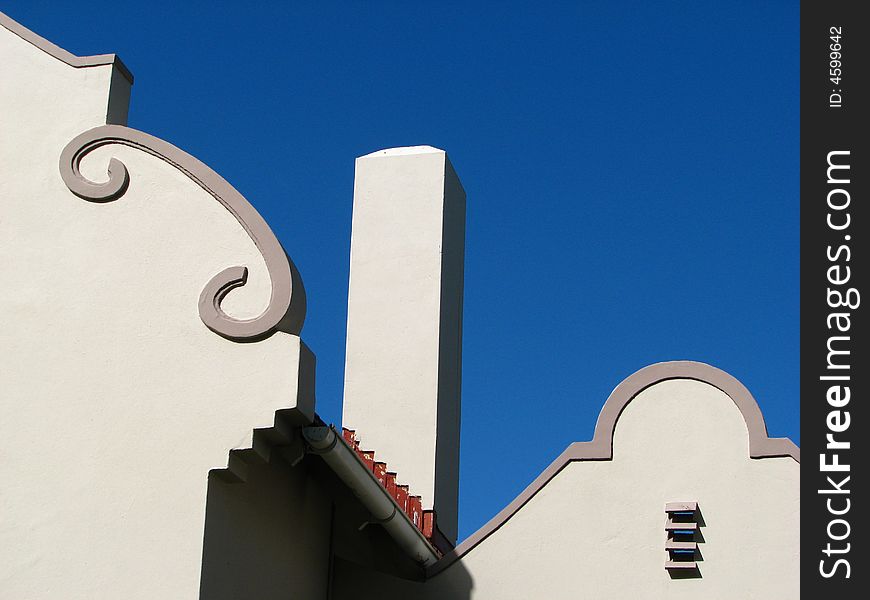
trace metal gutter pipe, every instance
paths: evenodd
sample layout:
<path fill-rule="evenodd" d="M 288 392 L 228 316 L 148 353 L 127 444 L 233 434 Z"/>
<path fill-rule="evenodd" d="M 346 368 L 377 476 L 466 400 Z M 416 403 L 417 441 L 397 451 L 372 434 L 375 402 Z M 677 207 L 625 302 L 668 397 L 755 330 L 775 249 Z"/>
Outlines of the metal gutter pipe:
<path fill-rule="evenodd" d="M 380 484 L 371 472 L 332 427 L 317 426 L 302 428 L 303 436 L 312 453 L 319 455 L 362 503 L 372 515 L 375 521 L 383 527 L 405 553 L 425 568 L 433 564 L 440 558 L 435 550 L 395 501 Z"/>

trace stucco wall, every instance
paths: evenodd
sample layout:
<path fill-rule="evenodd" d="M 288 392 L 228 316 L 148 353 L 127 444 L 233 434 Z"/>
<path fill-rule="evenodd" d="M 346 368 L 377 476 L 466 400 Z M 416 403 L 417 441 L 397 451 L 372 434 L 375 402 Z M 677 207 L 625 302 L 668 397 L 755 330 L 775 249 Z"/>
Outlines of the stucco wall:
<path fill-rule="evenodd" d="M 374 450 L 376 460 L 385 461 L 389 470 L 397 472 L 399 482 L 409 485 L 411 495 L 420 495 L 423 510 L 436 509 L 438 527 L 451 542 L 457 538 L 461 368 L 461 329 L 465 220 L 465 194 L 445 151 L 426 146 L 381 150 L 357 159 L 355 172 L 344 396 L 342 425 L 355 431 L 364 448 Z"/>
<path fill-rule="evenodd" d="M 750 459 L 746 422 L 730 397 L 709 383 L 688 379 L 671 379 L 648 387 L 633 398 L 617 421 L 613 444 L 613 459 L 570 462 L 501 527 L 442 572 L 423 584 L 412 584 L 365 573 L 343 564 L 337 598 L 376 598 L 386 588 L 396 597 L 505 599 L 552 598 L 748 599 L 799 598 L 799 464 L 791 457 Z M 698 578 L 672 579 L 665 570 L 665 503 L 676 501 L 697 501 L 705 522 Z"/>
<path fill-rule="evenodd" d="M 332 502 L 327 493 L 310 473 L 303 462 L 292 468 L 284 462 L 252 466 L 244 485 L 229 484 L 214 476 L 210 478 L 203 554 L 201 599 L 206 600 L 286 600 L 290 599 L 327 600 L 331 542 Z"/>
<path fill-rule="evenodd" d="M 111 145 L 97 149 L 81 163 L 84 176 L 104 182 L 110 157 L 121 159 L 130 173 L 129 189 L 119 199 L 106 203 L 89 202 L 72 194 L 61 179 L 57 162 L 65 145 L 79 133 L 125 114 L 129 91 L 112 64 L 76 68 L 43 51 L 5 27 L 0 27 L 0 242 L 4 285 L 0 287 L 2 368 L 0 372 L 0 577 L 3 598 L 192 598 L 198 595 L 208 472 L 226 466 L 229 449 L 251 447 L 253 429 L 271 427 L 277 410 L 297 406 L 300 355 L 306 353 L 297 336 L 278 333 L 258 343 L 240 344 L 218 336 L 204 325 L 197 310 L 201 291 L 213 276 L 230 265 L 248 265 L 248 285 L 231 292 L 223 306 L 233 317 L 255 317 L 269 303 L 270 283 L 260 251 L 234 216 L 175 166 L 133 148 Z"/>
<path fill-rule="evenodd" d="M 268 447 L 254 443 L 253 430 L 272 428 L 277 409 L 295 423 L 311 416 L 311 358 L 298 337 L 279 332 L 257 343 L 235 343 L 208 330 L 197 311 L 200 293 L 213 276 L 231 265 L 248 266 L 248 284 L 229 294 L 222 307 L 236 318 L 254 318 L 268 305 L 271 286 L 265 260 L 246 229 L 222 204 L 174 165 L 135 148 L 110 144 L 88 154 L 80 168 L 87 179 L 103 181 L 110 158 L 122 160 L 131 177 L 127 191 L 108 203 L 89 202 L 69 192 L 58 171 L 58 156 L 71 139 L 90 128 L 123 120 L 130 89 L 113 64 L 73 67 L 0 25 L 0 248 L 3 254 L 0 396 L 0 596 L 14 598 L 196 598 L 202 572 L 203 597 L 238 597 L 253 590 L 261 597 L 323 597 L 327 590 L 331 509 L 326 492 L 299 467 L 267 462 L 234 472 L 248 475 L 247 483 L 223 483 L 208 472 L 225 467 L 230 449 L 258 448 L 233 457 L 269 457 Z M 798 598 L 798 463 L 786 455 L 753 460 L 744 416 L 723 388 L 688 377 L 658 381 L 634 394 L 616 424 L 611 457 L 569 462 L 513 512 L 462 550 L 460 558 L 423 583 L 413 583 L 353 564 L 354 551 L 334 562 L 333 598 L 597 598 Z M 665 570 L 664 504 L 675 501 L 697 501 L 704 516 L 699 578 L 673 580 Z M 541 425 L 517 441 L 531 444 Z M 293 436 L 285 421 L 274 435 Z"/>

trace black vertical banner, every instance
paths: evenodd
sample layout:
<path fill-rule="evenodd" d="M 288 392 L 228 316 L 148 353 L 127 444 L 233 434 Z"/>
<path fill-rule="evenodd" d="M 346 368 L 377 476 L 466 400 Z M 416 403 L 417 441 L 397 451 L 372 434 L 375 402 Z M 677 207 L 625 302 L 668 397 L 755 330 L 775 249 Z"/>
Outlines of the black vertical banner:
<path fill-rule="evenodd" d="M 870 435 L 866 403 L 870 398 L 870 360 L 867 356 L 869 302 L 867 240 L 870 235 L 867 189 L 868 167 L 866 113 L 870 108 L 865 90 L 870 56 L 866 41 L 870 33 L 870 21 L 858 15 L 859 2 L 809 1 L 801 2 L 801 99 L 800 201 L 801 205 L 801 318 L 801 591 L 805 598 L 866 598 L 870 587 L 869 566 L 866 560 L 867 531 L 864 526 L 867 507 L 867 493 L 870 477 L 862 457 Z"/>

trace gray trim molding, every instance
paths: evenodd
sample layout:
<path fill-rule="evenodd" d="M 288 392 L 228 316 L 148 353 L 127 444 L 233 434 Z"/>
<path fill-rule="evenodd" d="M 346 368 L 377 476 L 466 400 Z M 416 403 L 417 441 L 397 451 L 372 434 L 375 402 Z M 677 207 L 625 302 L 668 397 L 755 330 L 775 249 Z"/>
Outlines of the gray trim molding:
<path fill-rule="evenodd" d="M 258 341 L 279 330 L 298 335 L 303 325 L 306 305 L 304 289 L 298 272 L 266 222 L 242 195 L 219 175 L 197 159 L 169 143 L 145 133 L 119 125 L 105 125 L 87 131 L 74 138 L 62 151 L 60 159 L 60 174 L 67 187 L 78 196 L 91 202 L 110 202 L 122 196 L 128 188 L 130 177 L 126 166 L 116 158 L 111 159 L 108 168 L 109 181 L 97 184 L 82 176 L 79 166 L 83 157 L 98 147 L 111 144 L 119 144 L 136 148 L 169 163 L 187 176 L 224 206 L 244 228 L 263 255 L 271 282 L 271 295 L 268 308 L 254 319 L 236 319 L 226 314 L 221 307 L 222 300 L 232 290 L 247 283 L 248 269 L 244 266 L 229 267 L 216 275 L 206 284 L 199 298 L 199 314 L 204 324 L 219 335 L 234 341 Z M 111 65 L 132 84 L 133 75 L 115 54 L 109 54 L 80 57 L 70 53 L 23 26 L 0 11 L 0 25 L 47 54 L 75 68 Z"/>
<path fill-rule="evenodd" d="M 673 361 L 654 364 L 641 369 L 624 380 L 613 390 L 600 412 L 592 441 L 572 443 L 575 460 L 610 460 L 612 456 L 612 441 L 617 420 L 630 401 L 643 390 L 656 383 L 671 379 L 693 379 L 713 385 L 730 397 L 742 414 L 749 434 L 749 457 L 757 458 L 790 456 L 800 463 L 800 450 L 789 438 L 769 438 L 763 415 L 755 399 L 749 391 L 739 380 L 722 370 L 707 364 L 693 361 Z"/>
<path fill-rule="evenodd" d="M 215 333 L 234 341 L 256 341 L 267 337 L 277 330 L 298 335 L 304 322 L 306 304 L 304 289 L 298 272 L 274 234 L 260 214 L 234 187 L 198 159 L 165 141 L 140 131 L 119 125 L 104 125 L 89 130 L 72 139 L 61 153 L 59 164 L 60 175 L 70 191 L 81 198 L 93 202 L 110 202 L 122 196 L 128 188 L 130 177 L 126 166 L 116 158 L 111 159 L 108 168 L 109 180 L 104 183 L 96 183 L 85 178 L 80 171 L 80 163 L 85 156 L 99 147 L 116 144 L 132 147 L 163 160 L 183 173 L 226 208 L 251 237 L 264 258 L 271 282 L 271 295 L 268 308 L 254 319 L 236 319 L 226 314 L 220 306 L 224 298 L 232 289 L 245 285 L 248 273 L 247 266 L 235 266 L 224 269 L 207 283 L 199 298 L 199 314 L 204 324 Z"/>
<path fill-rule="evenodd" d="M 618 419 L 628 404 L 643 390 L 659 382 L 675 379 L 690 379 L 707 383 L 719 389 L 731 398 L 743 416 L 749 436 L 749 456 L 754 459 L 788 457 L 800 463 L 800 450 L 789 438 L 769 438 L 762 413 L 756 401 L 747 388 L 738 380 L 726 372 L 708 364 L 691 361 L 674 361 L 654 364 L 641 369 L 623 380 L 611 393 L 600 412 L 592 441 L 572 443 L 514 500 L 488 522 L 427 570 L 427 577 L 432 577 L 443 571 L 474 548 L 502 526 L 529 501 L 570 462 L 592 460 L 599 461 L 613 459 L 613 436 Z"/>
<path fill-rule="evenodd" d="M 81 57 L 72 54 L 49 41 L 23 26 L 2 12 L 0 12 L 0 25 L 7 29 L 19 37 L 53 57 L 75 68 L 81 68 L 95 66 L 114 65 L 132 85 L 133 77 L 131 72 L 115 54 L 106 54 Z"/>

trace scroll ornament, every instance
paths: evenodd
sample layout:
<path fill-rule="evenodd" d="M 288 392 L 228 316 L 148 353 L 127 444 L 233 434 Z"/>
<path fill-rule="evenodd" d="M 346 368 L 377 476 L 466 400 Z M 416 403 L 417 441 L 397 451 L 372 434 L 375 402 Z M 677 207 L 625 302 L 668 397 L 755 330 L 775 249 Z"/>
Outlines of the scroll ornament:
<path fill-rule="evenodd" d="M 305 315 L 305 295 L 300 276 L 278 240 L 263 218 L 245 198 L 223 178 L 199 160 L 165 141 L 140 131 L 119 125 L 104 125 L 89 130 L 72 139 L 61 153 L 59 167 L 61 177 L 71 192 L 89 202 L 106 203 L 118 199 L 127 192 L 131 174 L 118 158 L 111 158 L 108 167 L 108 182 L 93 182 L 82 175 L 80 165 L 84 157 L 99 147 L 116 144 L 132 147 L 163 160 L 183 173 L 226 208 L 246 231 L 263 256 L 271 282 L 271 295 L 268 306 L 259 316 L 249 319 L 238 319 L 230 316 L 221 307 L 222 301 L 231 290 L 246 284 L 249 270 L 244 266 L 231 266 L 216 274 L 202 290 L 199 301 L 199 313 L 202 321 L 209 329 L 228 339 L 239 342 L 257 341 L 268 337 L 276 331 L 298 334 L 302 327 Z"/>

